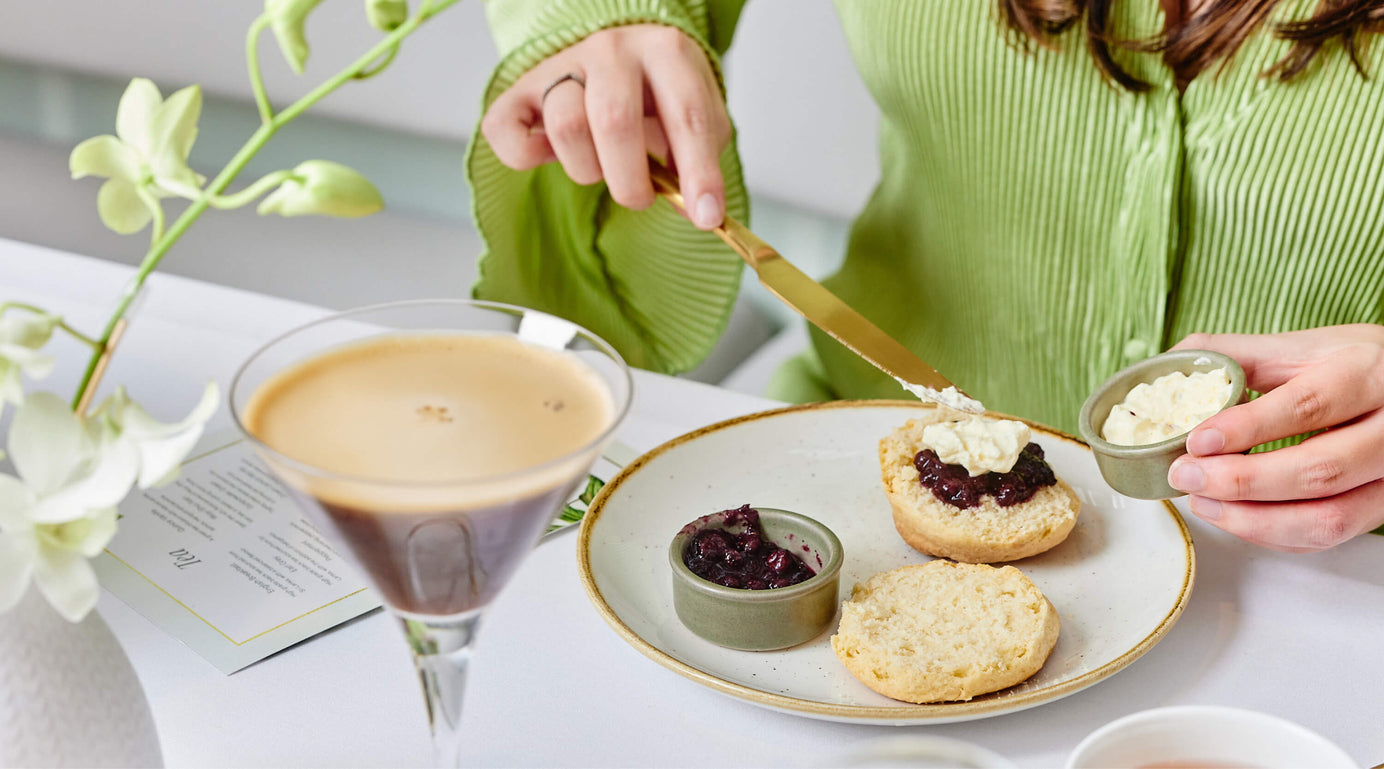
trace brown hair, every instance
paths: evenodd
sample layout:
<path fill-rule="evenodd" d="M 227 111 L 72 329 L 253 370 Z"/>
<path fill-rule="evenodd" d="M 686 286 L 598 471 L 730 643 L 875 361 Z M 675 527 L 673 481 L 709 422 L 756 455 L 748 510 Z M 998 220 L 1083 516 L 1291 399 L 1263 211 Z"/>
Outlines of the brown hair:
<path fill-rule="evenodd" d="M 1266 19 L 1279 0 L 1206 0 L 1206 6 L 1150 41 L 1115 40 L 1107 30 L 1112 0 L 998 0 L 1001 19 L 1012 32 L 1046 47 L 1053 47 L 1053 37 L 1067 30 L 1084 17 L 1085 35 L 1091 55 L 1104 75 L 1122 87 L 1134 91 L 1148 90 L 1150 85 L 1124 71 L 1111 56 L 1111 46 L 1162 53 L 1176 72 L 1202 72 L 1218 61 L 1227 62 L 1253 30 Z M 1308 19 L 1275 26 L 1276 36 L 1294 43 L 1288 53 L 1264 74 L 1286 81 L 1301 73 L 1322 47 L 1334 39 L 1340 42 L 1359 74 L 1366 75 L 1358 51 L 1361 34 L 1384 31 L 1384 0 L 1322 0 L 1315 14 Z"/>

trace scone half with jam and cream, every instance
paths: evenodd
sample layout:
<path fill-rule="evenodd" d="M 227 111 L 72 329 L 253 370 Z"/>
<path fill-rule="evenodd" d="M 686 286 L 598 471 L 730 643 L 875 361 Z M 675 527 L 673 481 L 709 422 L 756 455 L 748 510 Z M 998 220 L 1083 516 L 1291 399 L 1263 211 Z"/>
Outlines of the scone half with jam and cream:
<path fill-rule="evenodd" d="M 940 408 L 905 423 L 879 442 L 882 483 L 892 506 L 894 524 L 904 540 L 919 552 L 969 563 L 994 563 L 1016 560 L 1043 552 L 1062 542 L 1074 528 L 1081 504 L 1071 487 L 1056 477 L 1024 422 L 965 415 Z"/>
<path fill-rule="evenodd" d="M 1020 683 L 1038 672 L 1054 647 L 1060 631 L 1059 615 L 1037 586 L 1016 568 L 935 560 L 879 573 L 853 588 L 851 598 L 843 604 L 838 631 L 830 640 L 834 652 L 846 668 L 865 685 L 887 697 L 914 703 L 962 701 Z"/>

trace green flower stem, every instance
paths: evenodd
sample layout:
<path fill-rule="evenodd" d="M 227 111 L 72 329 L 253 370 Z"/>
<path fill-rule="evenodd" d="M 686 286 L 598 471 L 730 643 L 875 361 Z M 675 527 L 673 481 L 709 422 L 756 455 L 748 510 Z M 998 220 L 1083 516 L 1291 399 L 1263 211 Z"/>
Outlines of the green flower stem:
<path fill-rule="evenodd" d="M 345 69 L 339 72 L 316 89 L 279 113 L 274 119 L 275 124 L 281 125 L 290 121 L 314 105 L 327 95 L 365 69 L 414 31 L 423 23 L 445 9 L 457 3 L 460 0 L 437 0 L 421 10 L 383 38 L 365 54 Z"/>
<path fill-rule="evenodd" d="M 170 248 L 212 204 L 212 200 L 221 194 L 265 144 L 284 126 L 384 56 L 425 22 L 460 0 L 436 0 L 427 4 L 396 29 L 386 35 L 362 56 L 313 90 L 262 124 L 209 185 L 201 197 L 193 201 L 161 238 L 152 245 L 126 289 L 96 344 L 86 370 L 72 402 L 75 408 L 89 388 L 94 387 L 93 376 L 117 326 L 142 288 L 149 275 L 156 269 Z M 264 92 L 261 82 L 256 88 L 257 96 Z M 252 73 L 252 86 L 256 78 Z"/>
<path fill-rule="evenodd" d="M 136 193 L 150 211 L 152 215 L 151 241 L 151 248 L 164 236 L 166 224 L 166 217 L 162 206 L 150 191 L 143 185 L 136 188 Z"/>
<path fill-rule="evenodd" d="M 88 336 L 69 325 L 64 321 L 60 319 L 58 327 L 62 330 L 77 340 L 94 349 L 99 345 L 98 340 Z"/>
<path fill-rule="evenodd" d="M 266 175 L 239 192 L 228 195 L 212 196 L 209 199 L 211 206 L 218 209 L 233 209 L 243 206 L 276 187 L 285 181 L 295 177 L 291 170 L 279 170 Z"/>
<path fill-rule="evenodd" d="M 400 47 L 396 45 L 390 49 L 385 58 L 372 68 L 355 74 L 355 79 L 360 80 L 365 80 L 374 77 L 387 68 L 394 60 Z"/>
<path fill-rule="evenodd" d="M 41 308 L 30 304 L 13 301 L 7 301 L 0 304 L 0 317 L 9 310 L 14 309 L 40 315 L 45 315 L 50 314 Z"/>
<path fill-rule="evenodd" d="M 252 23 L 247 33 L 246 48 L 246 57 L 250 80 L 256 103 L 262 123 L 270 123 L 273 118 L 273 112 L 263 80 L 259 61 L 258 46 L 258 41 L 261 34 L 271 23 L 268 15 L 260 15 Z"/>
<path fill-rule="evenodd" d="M 49 315 L 48 312 L 39 307 L 25 303 L 17 302 L 2 302 L 0 306 L 0 316 L 10 309 L 23 311 L 39 315 Z M 94 348 L 98 343 L 98 341 L 86 335 L 67 324 L 63 319 L 59 318 L 57 327 L 70 335 L 77 340 Z"/>

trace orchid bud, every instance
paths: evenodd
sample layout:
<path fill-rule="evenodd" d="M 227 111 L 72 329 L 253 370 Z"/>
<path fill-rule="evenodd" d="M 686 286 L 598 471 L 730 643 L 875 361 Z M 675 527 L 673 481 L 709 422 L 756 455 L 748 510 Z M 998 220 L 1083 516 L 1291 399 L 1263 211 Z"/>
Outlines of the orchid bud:
<path fill-rule="evenodd" d="M 390 32 L 402 25 L 408 18 L 407 0 L 366 0 L 366 13 L 370 24 L 375 28 L 384 32 Z"/>
<path fill-rule="evenodd" d="M 293 170 L 290 178 L 286 180 L 272 193 L 262 201 L 257 210 L 262 215 L 274 213 L 284 216 L 295 216 L 315 214 L 346 218 L 366 216 L 383 209 L 383 198 L 372 183 L 359 173 L 349 167 L 325 160 L 310 160 L 302 163 Z"/>
<path fill-rule="evenodd" d="M 264 15 L 270 19 L 272 31 L 287 62 L 296 74 L 302 74 L 309 54 L 309 49 L 305 34 L 305 25 L 307 16 L 322 0 L 265 0 Z"/>

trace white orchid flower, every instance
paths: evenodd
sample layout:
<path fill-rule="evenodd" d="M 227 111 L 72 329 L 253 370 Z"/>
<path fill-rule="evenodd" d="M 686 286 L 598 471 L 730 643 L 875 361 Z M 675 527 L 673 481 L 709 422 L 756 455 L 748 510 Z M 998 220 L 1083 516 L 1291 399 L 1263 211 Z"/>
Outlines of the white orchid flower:
<path fill-rule="evenodd" d="M 200 87 L 195 85 L 186 87 L 163 99 L 156 85 L 147 79 L 137 78 L 131 81 L 119 102 L 116 121 L 116 136 L 102 135 L 86 140 L 73 149 L 69 162 L 73 179 L 93 175 L 108 178 L 98 192 L 98 211 L 104 224 L 118 234 L 138 232 L 152 220 L 159 206 L 158 199 L 175 195 L 194 196 L 206 179 L 188 168 L 187 160 L 197 135 L 202 99 Z"/>
<path fill-rule="evenodd" d="M 138 473 L 136 481 L 140 489 L 166 485 L 177 477 L 180 465 L 201 437 L 206 423 L 215 411 L 219 401 L 219 388 L 215 382 L 209 382 L 200 401 L 183 420 L 173 423 L 158 422 L 120 388 L 103 402 L 92 415 L 89 426 L 103 445 L 119 444 L 138 456 Z"/>
<path fill-rule="evenodd" d="M 24 397 L 21 375 L 40 380 L 50 373 L 54 365 L 54 359 L 50 356 L 40 353 L 39 349 L 46 344 L 61 321 L 59 316 L 43 313 L 12 313 L 0 317 L 0 412 L 7 401 L 17 405 L 23 403 Z"/>
<path fill-rule="evenodd" d="M 70 621 L 78 621 L 93 608 L 100 594 L 96 577 L 87 559 L 100 553 L 116 531 L 116 504 L 127 495 L 138 474 L 139 456 L 130 444 L 99 442 L 62 400 L 52 393 L 42 392 L 31 395 L 15 414 L 9 437 L 10 454 L 18 476 L 0 474 L 0 613 L 16 604 L 33 581 L 57 611 Z"/>
<path fill-rule="evenodd" d="M 260 203 L 257 210 L 260 215 L 276 213 L 286 217 L 314 214 L 347 218 L 366 216 L 383 209 L 384 201 L 377 188 L 360 173 L 342 164 L 324 160 L 308 160 L 295 167 L 284 182 Z"/>

